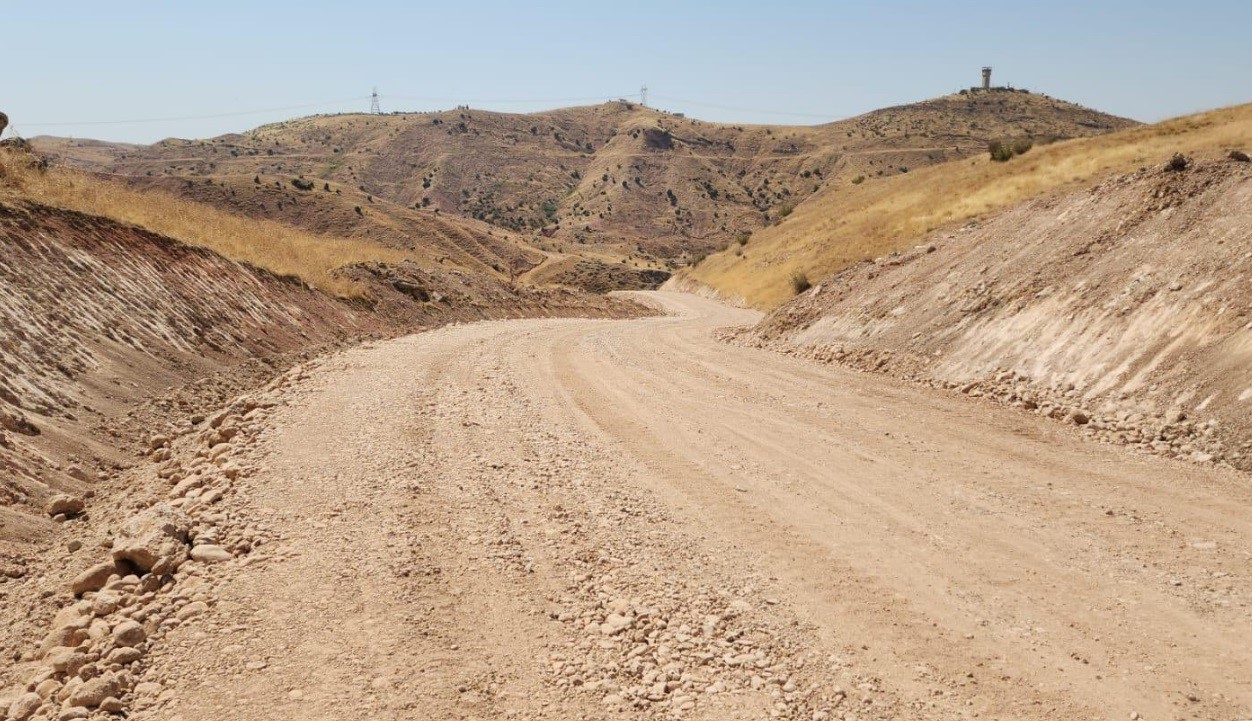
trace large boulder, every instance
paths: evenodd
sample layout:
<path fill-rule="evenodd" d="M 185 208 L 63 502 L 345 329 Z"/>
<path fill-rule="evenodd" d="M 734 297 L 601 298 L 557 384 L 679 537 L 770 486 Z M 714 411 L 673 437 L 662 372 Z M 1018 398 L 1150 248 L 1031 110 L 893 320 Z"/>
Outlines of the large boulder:
<path fill-rule="evenodd" d="M 165 503 L 158 503 L 128 520 L 124 526 L 122 532 L 114 541 L 112 555 L 115 560 L 128 562 L 140 571 L 161 574 L 175 570 L 187 557 L 187 543 L 191 520 L 185 513 Z"/>

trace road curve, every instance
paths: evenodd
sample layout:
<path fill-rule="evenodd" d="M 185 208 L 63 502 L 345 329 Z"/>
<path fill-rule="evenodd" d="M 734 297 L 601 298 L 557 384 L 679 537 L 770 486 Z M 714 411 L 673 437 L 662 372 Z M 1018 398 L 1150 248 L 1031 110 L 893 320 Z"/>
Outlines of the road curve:
<path fill-rule="evenodd" d="M 1054 422 L 958 396 L 718 342 L 714 329 L 753 322 L 757 315 L 685 294 L 647 293 L 667 314 L 635 321 L 533 320 L 466 324 L 358 348 L 329 359 L 276 412 L 255 454 L 260 471 L 241 484 L 230 512 L 276 529 L 283 540 L 255 562 L 224 570 L 203 625 L 174 629 L 148 672 L 168 689 L 151 718 L 465 718 L 1252 719 L 1252 488 L 1245 477 L 1136 455 L 1085 441 Z"/>

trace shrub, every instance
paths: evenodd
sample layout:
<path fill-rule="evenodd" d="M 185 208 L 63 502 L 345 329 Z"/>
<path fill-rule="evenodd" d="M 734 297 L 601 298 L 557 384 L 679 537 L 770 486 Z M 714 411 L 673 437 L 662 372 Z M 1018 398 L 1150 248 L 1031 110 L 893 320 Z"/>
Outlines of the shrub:
<path fill-rule="evenodd" d="M 1013 154 L 1020 155 L 1024 154 L 1033 148 L 1033 142 L 1029 139 L 1016 140 L 1012 145 Z"/>
<path fill-rule="evenodd" d="M 1170 171 L 1179 172 L 1185 170 L 1191 163 L 1191 159 L 1180 153 L 1175 153 L 1166 165 L 1166 169 Z"/>
<path fill-rule="evenodd" d="M 751 236 L 751 232 L 743 232 L 736 235 L 735 241 L 741 246 L 745 246 L 748 242 Z"/>
<path fill-rule="evenodd" d="M 811 283 L 806 274 L 802 271 L 794 271 L 790 277 L 790 282 L 792 289 L 796 295 L 798 295 L 808 290 L 812 287 Z"/>
<path fill-rule="evenodd" d="M 859 175 L 852 179 L 852 184 L 857 185 L 863 183 L 866 179 L 864 175 Z"/>
<path fill-rule="evenodd" d="M 1252 158 L 1250 158 L 1248 154 L 1240 150 L 1231 150 L 1228 157 L 1232 160 L 1245 163 L 1252 162 Z"/>
<path fill-rule="evenodd" d="M 781 206 L 779 210 L 779 218 L 785 218 L 792 214 L 794 210 L 794 206 L 789 203 Z"/>
<path fill-rule="evenodd" d="M 1012 146 L 1008 142 L 996 140 L 990 142 L 988 148 L 991 159 L 997 162 L 1006 162 L 1012 158 L 1014 154 Z"/>

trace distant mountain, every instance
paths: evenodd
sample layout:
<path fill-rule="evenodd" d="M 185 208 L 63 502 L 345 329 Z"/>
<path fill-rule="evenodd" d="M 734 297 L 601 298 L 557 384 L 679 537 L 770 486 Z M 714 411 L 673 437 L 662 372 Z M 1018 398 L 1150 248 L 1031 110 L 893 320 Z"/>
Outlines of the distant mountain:
<path fill-rule="evenodd" d="M 245 214 L 284 221 L 324 233 L 369 237 L 397 247 L 412 248 L 424 237 L 472 236 L 479 250 L 452 243 L 505 273 L 524 271 L 543 258 L 521 246 L 526 242 L 558 259 L 571 255 L 641 268 L 673 268 L 777 220 L 818 190 L 856 178 L 899 175 L 914 169 L 984 152 L 993 139 L 1050 139 L 1089 136 L 1129 127 L 1136 122 L 1021 90 L 954 95 L 876 111 L 851 119 L 811 127 L 716 124 L 661 112 L 626 101 L 528 114 L 511 114 L 465 109 L 434 113 L 316 116 L 263 126 L 251 131 L 204 140 L 170 139 L 146 146 L 46 137 L 34 140 L 40 150 L 80 168 L 128 177 L 136 184 L 160 187 Z"/>

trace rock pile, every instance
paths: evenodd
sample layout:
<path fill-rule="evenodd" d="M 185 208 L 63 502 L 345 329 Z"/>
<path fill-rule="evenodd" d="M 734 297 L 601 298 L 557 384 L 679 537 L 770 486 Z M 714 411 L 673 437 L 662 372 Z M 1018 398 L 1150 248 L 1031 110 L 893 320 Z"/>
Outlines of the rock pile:
<path fill-rule="evenodd" d="M 169 632 L 209 611 L 215 603 L 208 586 L 196 578 L 209 573 L 211 564 L 229 563 L 273 539 L 271 531 L 257 523 L 247 523 L 221 502 L 233 495 L 235 482 L 252 471 L 238 461 L 276 402 L 277 391 L 304 376 L 305 368 L 297 366 L 254 396 L 244 396 L 199 423 L 187 422 L 177 432 L 151 437 L 148 452 L 160 478 L 169 483 L 168 499 L 155 501 L 122 523 L 104 558 L 75 576 L 68 585 L 73 597 L 56 615 L 46 635 L 24 657 L 26 686 L 16 698 L 0 699 L 0 715 L 11 721 L 63 721 L 82 718 L 99 719 L 122 715 L 160 703 L 164 687 L 144 677 L 144 660 Z M 61 515 L 82 513 L 82 500 L 56 498 L 46 510 Z"/>
<path fill-rule="evenodd" d="M 1219 432 L 1220 424 L 1216 419 L 1200 420 L 1179 407 L 1157 412 L 1129 398 L 1089 398 L 1071 383 L 1043 386 L 1028 375 L 1005 368 L 997 368 L 982 378 L 956 381 L 932 378 L 925 372 L 926 362 L 886 350 L 829 345 L 796 346 L 768 341 L 741 329 L 722 332 L 722 340 L 752 347 L 766 348 L 825 364 L 835 364 L 863 372 L 882 372 L 921 385 L 958 392 L 973 398 L 981 398 L 1073 425 L 1083 434 L 1100 442 L 1122 446 L 1163 457 L 1252 471 L 1252 440 L 1235 447 L 1228 446 Z"/>
<path fill-rule="evenodd" d="M 763 713 L 771 718 L 823 719 L 843 702 L 846 691 L 831 689 L 818 693 L 802 680 L 802 670 L 817 663 L 785 637 L 774 633 L 755 616 L 749 594 L 676 583 L 669 591 L 639 588 L 645 596 L 611 597 L 596 573 L 572 573 L 564 608 L 548 612 L 551 617 L 569 626 L 580 639 L 573 648 L 550 656 L 553 684 L 571 691 L 596 694 L 605 707 L 642 710 L 654 715 L 677 718 L 722 694 L 757 692 Z"/>

